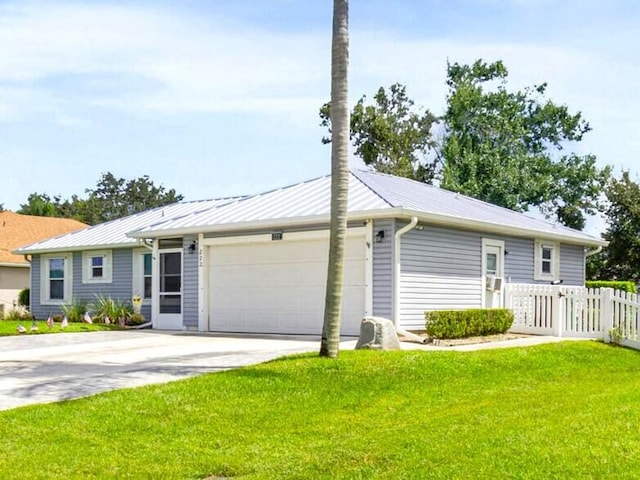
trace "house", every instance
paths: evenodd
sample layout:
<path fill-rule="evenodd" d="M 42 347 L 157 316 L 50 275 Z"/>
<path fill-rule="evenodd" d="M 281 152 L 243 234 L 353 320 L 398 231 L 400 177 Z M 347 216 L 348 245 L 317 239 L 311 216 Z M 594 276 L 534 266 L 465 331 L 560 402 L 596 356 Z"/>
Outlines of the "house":
<path fill-rule="evenodd" d="M 135 294 L 145 297 L 143 314 L 152 320 L 154 328 L 203 331 L 318 334 L 322 327 L 327 260 L 331 177 L 326 176 L 257 195 L 169 205 L 18 249 L 18 253 L 32 255 L 32 312 L 42 318 L 74 297 L 90 300 L 97 293 L 126 299 Z M 351 171 L 349 179 L 349 199 L 342 328 L 342 334 L 357 334 L 364 314 L 392 318 L 399 328 L 409 330 L 424 329 L 424 312 L 428 310 L 501 306 L 503 283 L 547 283 L 561 280 L 567 285 L 584 285 L 586 255 L 607 244 L 599 238 L 415 181 L 369 171 Z"/>
<path fill-rule="evenodd" d="M 13 254 L 13 250 L 21 246 L 55 236 L 87 228 L 86 224 L 70 219 L 25 215 L 3 210 L 0 214 L 0 313 L 7 311 L 15 306 L 19 291 L 29 286 L 29 270 L 30 264 L 22 254 Z"/>

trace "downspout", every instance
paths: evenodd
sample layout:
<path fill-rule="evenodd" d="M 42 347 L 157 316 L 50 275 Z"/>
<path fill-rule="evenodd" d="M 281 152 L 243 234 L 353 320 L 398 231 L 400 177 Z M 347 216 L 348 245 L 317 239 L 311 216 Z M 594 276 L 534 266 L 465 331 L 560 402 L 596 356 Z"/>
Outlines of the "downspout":
<path fill-rule="evenodd" d="M 409 223 L 396 232 L 394 238 L 394 265 L 395 270 L 393 286 L 393 322 L 397 333 L 420 343 L 426 343 L 426 338 L 421 337 L 412 333 L 399 328 L 400 312 L 400 286 L 401 264 L 401 242 L 400 237 L 411 230 L 415 228 L 418 222 L 418 218 L 414 215 Z"/>

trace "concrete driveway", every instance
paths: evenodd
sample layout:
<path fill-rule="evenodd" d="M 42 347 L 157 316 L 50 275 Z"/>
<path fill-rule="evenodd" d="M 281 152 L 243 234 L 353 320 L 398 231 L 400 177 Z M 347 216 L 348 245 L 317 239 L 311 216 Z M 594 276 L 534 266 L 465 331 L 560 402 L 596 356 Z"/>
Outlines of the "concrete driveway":
<path fill-rule="evenodd" d="M 209 372 L 225 370 L 262 362 L 285 355 L 319 350 L 319 338 L 299 336 L 250 336 L 240 337 L 153 331 L 118 331 L 114 332 L 72 333 L 49 335 L 0 337 L 0 411 L 26 405 L 51 402 L 81 397 L 116 389 L 166 382 Z"/>

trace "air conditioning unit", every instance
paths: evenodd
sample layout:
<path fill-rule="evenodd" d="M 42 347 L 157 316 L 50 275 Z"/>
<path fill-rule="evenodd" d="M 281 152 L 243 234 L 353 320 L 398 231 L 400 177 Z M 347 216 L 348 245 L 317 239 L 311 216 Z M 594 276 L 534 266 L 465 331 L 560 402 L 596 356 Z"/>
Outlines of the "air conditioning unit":
<path fill-rule="evenodd" d="M 503 279 L 500 277 L 491 276 L 487 276 L 486 279 L 485 284 L 486 290 L 495 291 L 500 291 L 502 288 Z"/>

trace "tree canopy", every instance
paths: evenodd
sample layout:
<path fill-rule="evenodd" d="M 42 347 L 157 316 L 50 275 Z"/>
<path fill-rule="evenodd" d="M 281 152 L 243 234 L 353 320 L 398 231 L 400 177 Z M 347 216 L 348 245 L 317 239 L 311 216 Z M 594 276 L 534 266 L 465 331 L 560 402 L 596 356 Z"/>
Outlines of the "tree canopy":
<path fill-rule="evenodd" d="M 73 218 L 88 224 L 93 225 L 172 203 L 182 200 L 183 196 L 176 193 L 174 189 L 166 190 L 164 186 L 156 186 L 147 175 L 134 179 L 116 178 L 112 173 L 108 172 L 102 174 L 95 188 L 84 190 L 88 198 L 80 198 L 74 194 L 70 199 L 63 200 L 57 196 L 52 198 L 48 195 L 35 192 L 29 195 L 26 204 L 21 205 L 19 213 L 44 216 L 56 216 L 66 218 Z"/>
<path fill-rule="evenodd" d="M 446 112 L 444 116 L 445 132 L 441 150 L 444 163 L 441 187 L 518 211 L 525 211 L 530 207 L 537 207 L 546 215 L 574 228 L 582 229 L 586 223 L 584 213 L 594 214 L 598 206 L 598 198 L 610 174 L 610 168 L 598 169 L 594 155 L 580 156 L 574 153 L 561 153 L 573 142 L 578 142 L 592 129 L 579 113 L 572 114 L 565 105 L 557 105 L 545 98 L 547 83 L 512 92 L 506 88 L 507 69 L 501 61 L 489 64 L 479 59 L 472 65 L 449 64 L 447 70 L 447 84 L 449 88 Z"/>
<path fill-rule="evenodd" d="M 377 171 L 410 178 L 428 183 L 432 182 L 437 170 L 437 159 L 432 155 L 435 144 L 431 132 L 432 126 L 437 122 L 437 118 L 427 110 L 415 107 L 414 101 L 408 97 L 405 86 L 397 83 L 390 86 L 388 91 L 382 86 L 373 97 L 373 104 L 367 104 L 367 96 L 363 95 L 352 110 L 350 124 L 351 132 L 350 137 L 355 148 L 356 155 L 360 156 L 366 165 L 373 167 Z M 326 103 L 320 110 L 321 124 L 331 132 L 330 103 Z M 330 143 L 330 138 L 324 137 L 322 143 Z"/>
<path fill-rule="evenodd" d="M 606 194 L 608 205 L 605 212 L 607 219 L 607 229 L 603 235 L 604 239 L 610 242 L 601 254 L 589 258 L 587 264 L 587 276 L 590 278 L 607 280 L 614 279 L 640 281 L 640 205 L 637 201 L 640 197 L 640 185 L 631 179 L 628 171 L 622 173 L 621 177 L 611 179 L 606 189 Z"/>
<path fill-rule="evenodd" d="M 546 97 L 547 83 L 515 91 L 507 90 L 508 71 L 502 61 L 488 63 L 478 59 L 473 65 L 447 64 L 447 112 L 439 119 L 425 108 L 416 108 L 403 85 L 395 84 L 387 90 L 380 88 L 373 98 L 373 104 L 367 104 L 367 97 L 363 96 L 352 109 L 351 138 L 356 154 L 373 169 L 426 182 L 438 181 L 441 187 L 517 211 L 538 208 L 543 214 L 573 228 L 584 229 L 586 214 L 594 214 L 600 206 L 600 195 L 610 175 L 610 167 L 598 168 L 594 155 L 580 155 L 566 150 L 580 140 L 592 129 L 579 113 L 571 113 L 566 105 L 556 105 Z M 330 103 L 320 109 L 321 125 L 330 129 Z M 433 130 L 438 122 L 443 130 L 441 141 L 435 141 Z"/>

